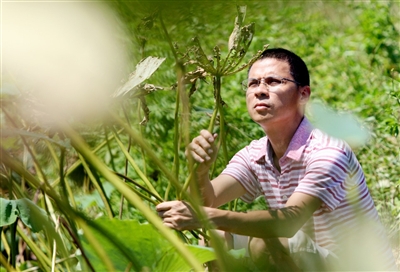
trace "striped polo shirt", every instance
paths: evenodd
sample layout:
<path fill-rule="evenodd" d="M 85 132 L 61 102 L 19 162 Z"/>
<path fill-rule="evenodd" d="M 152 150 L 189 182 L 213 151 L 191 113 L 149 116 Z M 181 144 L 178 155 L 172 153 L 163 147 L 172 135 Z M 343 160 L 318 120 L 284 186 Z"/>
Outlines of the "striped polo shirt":
<path fill-rule="evenodd" d="M 362 169 L 352 150 L 344 141 L 333 138 L 312 126 L 305 117 L 299 126 L 292 139 L 285 154 L 279 161 L 281 173 L 273 165 L 272 150 L 267 137 L 253 141 L 234 156 L 222 173 L 233 177 L 243 185 L 247 192 L 241 198 L 247 202 L 251 202 L 260 195 L 264 195 L 266 202 L 270 209 L 278 209 L 284 207 L 288 199 L 294 192 L 298 192 L 318 197 L 323 203 L 319 209 L 315 211 L 312 217 L 302 228 L 318 245 L 335 253 L 340 259 L 340 269 L 349 270 L 381 270 L 385 271 L 396 270 L 394 259 L 385 231 L 381 223 L 366 184 Z"/>

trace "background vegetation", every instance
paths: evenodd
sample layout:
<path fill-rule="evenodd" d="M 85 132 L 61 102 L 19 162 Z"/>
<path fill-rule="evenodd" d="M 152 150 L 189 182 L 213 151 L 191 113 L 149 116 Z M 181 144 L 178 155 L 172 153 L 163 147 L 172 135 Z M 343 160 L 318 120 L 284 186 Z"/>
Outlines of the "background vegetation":
<path fill-rule="evenodd" d="M 294 51 L 305 60 L 311 73 L 312 98 L 322 101 L 337 111 L 354 113 L 371 133 L 370 141 L 354 149 L 365 172 L 369 188 L 390 237 L 396 257 L 400 260 L 400 150 L 399 145 L 400 95 L 400 4 L 395 1 L 336 2 L 330 1 L 251 1 L 236 3 L 232 1 L 207 2 L 187 1 L 122 1 L 109 4 L 126 28 L 133 45 L 130 49 L 132 72 L 139 61 L 149 56 L 166 59 L 146 83 L 154 84 L 152 90 L 142 85 L 130 91 L 122 97 L 114 98 L 109 118 L 85 123 L 61 124 L 57 130 L 25 121 L 18 111 L 18 95 L 2 95 L 1 187 L 2 209 L 6 207 L 19 217 L 2 214 L 1 228 L 1 262 L 3 269 L 38 270 L 97 270 L 113 268 L 119 270 L 178 270 L 184 270 L 215 258 L 214 252 L 199 251 L 195 246 L 185 253 L 176 237 L 180 237 L 191 244 L 196 244 L 196 233 L 184 233 L 176 236 L 161 227 L 154 212 L 154 206 L 158 201 L 176 199 L 182 196 L 182 187 L 189 178 L 193 165 L 185 161 L 184 147 L 201 129 L 209 128 L 221 134 L 220 154 L 212 175 L 217 175 L 236 152 L 252 140 L 263 136 L 263 131 L 248 117 L 240 82 L 246 78 L 246 69 L 237 73 L 234 67 L 231 74 L 214 72 L 207 65 L 217 66 L 216 45 L 222 54 L 220 59 L 239 60 L 240 54 L 235 56 L 228 43 L 237 14 L 237 5 L 248 5 L 242 27 L 254 22 L 255 33 L 251 44 L 242 43 L 243 50 L 247 52 L 240 64 L 246 63 L 267 44 L 271 47 L 283 47 Z M 239 210 L 265 208 L 264 200 L 260 199 L 251 205 L 240 202 L 225 207 Z M 48 227 L 39 227 L 28 214 L 37 207 Z M 200 58 L 198 47 L 193 37 L 197 37 L 202 49 L 211 62 Z M 224 260 L 235 257 L 224 255 L 222 249 L 216 246 L 215 254 Z M 194 80 L 177 84 L 183 76 Z M 160 251 L 150 244 L 159 240 Z M 23 197 L 32 201 L 15 202 Z M 341 124 L 332 124 L 338 131 Z M 118 254 L 111 254 L 117 248 Z M 196 203 L 197 199 L 187 199 Z"/>

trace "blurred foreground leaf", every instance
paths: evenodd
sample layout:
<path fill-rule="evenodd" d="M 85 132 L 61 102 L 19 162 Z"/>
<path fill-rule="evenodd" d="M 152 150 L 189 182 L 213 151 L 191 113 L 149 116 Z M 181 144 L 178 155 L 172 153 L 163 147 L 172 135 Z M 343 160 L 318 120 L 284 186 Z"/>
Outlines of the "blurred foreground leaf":
<path fill-rule="evenodd" d="M 103 219 L 99 219 L 94 222 L 105 232 L 101 233 L 93 228 L 93 232 L 112 262 L 116 270 L 121 271 L 131 271 L 129 268 L 140 267 L 142 271 L 188 271 L 192 269 L 187 263 L 174 249 L 167 240 L 162 237 L 151 224 L 141 224 L 135 221 L 126 221 Z M 188 250 L 202 263 L 215 259 L 215 254 L 212 249 L 198 246 L 187 245 Z M 83 238 L 83 245 L 86 253 L 96 271 L 105 271 L 106 269 L 101 259 L 97 256 L 93 247 Z M 137 264 L 131 264 L 124 255 L 126 252 L 136 260 Z M 120 247 L 115 246 L 117 242 Z"/>
<path fill-rule="evenodd" d="M 364 145 L 370 138 L 370 134 L 368 130 L 362 126 L 355 116 L 349 113 L 338 113 L 321 102 L 316 102 L 312 101 L 310 108 L 311 113 L 310 117 L 311 121 L 315 127 L 321 130 L 334 137 L 341 139 L 345 141 L 354 148 Z"/>

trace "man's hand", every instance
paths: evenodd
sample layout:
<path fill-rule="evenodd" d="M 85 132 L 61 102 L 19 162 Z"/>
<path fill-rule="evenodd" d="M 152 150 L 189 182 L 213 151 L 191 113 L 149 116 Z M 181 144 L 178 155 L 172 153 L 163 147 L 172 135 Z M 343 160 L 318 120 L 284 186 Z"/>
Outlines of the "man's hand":
<path fill-rule="evenodd" d="M 165 226 L 181 231 L 184 230 L 191 230 L 201 228 L 201 224 L 195 217 L 193 210 L 190 205 L 182 201 L 170 201 L 168 202 L 164 202 L 156 206 L 157 213 L 162 219 Z"/>
<path fill-rule="evenodd" d="M 192 141 L 188 146 L 186 152 L 186 156 L 192 156 L 196 162 L 200 163 L 199 168 L 197 172 L 208 171 L 211 166 L 215 160 L 217 153 L 217 149 L 215 144 L 215 140 L 218 134 L 212 134 L 206 130 L 201 130 L 200 135 L 193 139 Z"/>

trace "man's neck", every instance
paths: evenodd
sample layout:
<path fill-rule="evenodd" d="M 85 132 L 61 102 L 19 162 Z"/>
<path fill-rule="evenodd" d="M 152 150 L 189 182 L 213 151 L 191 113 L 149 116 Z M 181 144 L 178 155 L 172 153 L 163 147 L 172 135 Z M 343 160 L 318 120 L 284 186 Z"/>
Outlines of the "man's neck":
<path fill-rule="evenodd" d="M 271 144 L 273 151 L 274 156 L 277 161 L 284 155 L 295 133 L 303 118 L 303 115 L 300 119 L 298 117 L 296 121 L 288 122 L 278 126 L 279 125 L 269 126 L 272 128 L 263 128 Z"/>

